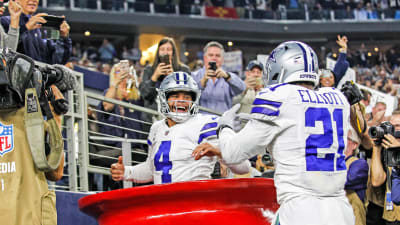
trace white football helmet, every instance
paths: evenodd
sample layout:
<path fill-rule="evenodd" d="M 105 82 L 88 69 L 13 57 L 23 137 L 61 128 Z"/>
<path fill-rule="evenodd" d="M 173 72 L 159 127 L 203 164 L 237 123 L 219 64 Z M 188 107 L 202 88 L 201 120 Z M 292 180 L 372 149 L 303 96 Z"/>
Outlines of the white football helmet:
<path fill-rule="evenodd" d="M 280 83 L 289 83 L 302 81 L 305 82 L 312 82 L 315 88 L 317 86 L 319 81 L 318 68 L 318 62 L 317 55 L 310 46 L 301 42 L 295 41 L 288 41 L 281 44 L 273 50 L 270 54 L 266 64 L 264 76 L 264 80 L 265 84 L 270 85 Z"/>
<path fill-rule="evenodd" d="M 161 107 L 160 108 L 161 113 L 167 117 L 178 123 L 184 122 L 198 113 L 199 109 L 199 101 L 201 93 L 196 82 L 190 75 L 185 72 L 173 72 L 163 79 L 158 92 Z M 171 110 L 168 104 L 168 98 L 171 93 L 180 91 L 189 92 L 192 97 L 189 108 L 186 112 L 179 112 Z M 172 107 L 177 107 L 176 100 L 174 100 L 174 106 Z"/>

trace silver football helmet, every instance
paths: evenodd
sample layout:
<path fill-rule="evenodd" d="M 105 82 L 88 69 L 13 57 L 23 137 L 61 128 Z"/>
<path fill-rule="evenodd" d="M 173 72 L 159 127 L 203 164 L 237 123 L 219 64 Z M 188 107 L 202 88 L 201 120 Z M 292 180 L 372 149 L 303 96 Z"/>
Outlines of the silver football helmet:
<path fill-rule="evenodd" d="M 158 93 L 160 101 L 160 110 L 162 114 L 169 118 L 178 123 L 184 122 L 198 113 L 199 109 L 199 101 L 201 92 L 195 80 L 188 74 L 184 72 L 174 72 L 165 77 L 160 86 Z M 192 101 L 190 101 L 189 107 L 187 111 L 183 112 L 178 112 L 177 103 L 182 100 L 174 100 L 172 107 L 175 107 L 175 111 L 171 109 L 168 103 L 168 98 L 171 93 L 180 91 L 189 92 L 192 97 Z"/>
<path fill-rule="evenodd" d="M 315 88 L 317 86 L 319 81 L 318 68 L 318 62 L 317 55 L 310 46 L 301 42 L 295 41 L 288 41 L 281 44 L 273 50 L 270 54 L 266 64 L 264 76 L 264 84 L 270 85 L 280 83 L 288 83 L 301 81 L 308 82 L 312 82 Z"/>

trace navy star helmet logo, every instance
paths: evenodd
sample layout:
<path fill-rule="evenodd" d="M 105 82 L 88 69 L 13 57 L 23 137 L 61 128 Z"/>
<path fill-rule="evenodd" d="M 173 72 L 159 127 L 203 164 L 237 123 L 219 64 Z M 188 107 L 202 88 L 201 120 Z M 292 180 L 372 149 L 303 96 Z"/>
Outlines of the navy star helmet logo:
<path fill-rule="evenodd" d="M 276 58 L 275 53 L 276 55 L 276 50 L 273 50 L 269 56 L 268 61 L 272 61 L 272 62 L 276 63 Z"/>

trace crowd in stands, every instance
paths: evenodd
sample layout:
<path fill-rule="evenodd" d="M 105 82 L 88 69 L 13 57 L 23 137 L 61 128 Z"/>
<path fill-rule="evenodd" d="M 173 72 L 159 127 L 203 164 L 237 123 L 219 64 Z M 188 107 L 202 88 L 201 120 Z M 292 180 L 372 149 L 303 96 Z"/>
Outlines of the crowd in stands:
<path fill-rule="evenodd" d="M 169 13 L 188 15 L 192 14 L 197 15 L 220 17 L 240 18 L 263 19 L 324 19 L 328 20 L 333 19 L 343 19 L 372 20 L 390 18 L 400 18 L 400 12 L 395 11 L 398 7 L 396 1 L 380 0 L 371 1 L 369 0 L 339 0 L 335 1 L 331 0 L 138 0 L 134 1 L 114 0 L 102 0 L 98 6 L 97 1 L 87 0 L 75 4 L 75 8 L 82 8 L 97 9 L 119 11 Z M 51 7 L 70 7 L 70 1 L 63 1 L 53 0 L 46 3 Z M 217 12 L 206 11 L 204 7 L 223 7 L 227 9 L 235 9 L 232 11 L 227 11 L 222 13 L 221 9 Z"/>
<path fill-rule="evenodd" d="M 397 91 L 400 87 L 400 52 L 398 46 L 367 46 L 363 43 L 359 44 L 350 45 L 348 50 L 345 56 L 350 68 L 354 69 L 356 73 L 357 82 L 368 87 L 396 96 Z M 145 68 L 152 68 L 149 62 L 143 65 L 140 63 L 141 55 L 141 51 L 135 46 L 130 46 L 133 48 L 128 48 L 127 46 L 123 46 L 121 51 L 117 51 L 111 42 L 105 39 L 101 46 L 84 46 L 79 43 L 75 44 L 72 49 L 72 55 L 71 59 L 76 65 L 109 75 L 113 64 L 123 59 L 129 60 L 131 64 L 135 67 L 139 82 L 147 80 L 151 75 L 142 76 L 146 72 Z M 336 48 L 328 51 L 322 45 L 321 50 L 318 54 L 321 62 L 321 67 L 325 66 L 324 60 L 327 56 L 337 61 L 339 54 Z M 194 72 L 202 68 L 204 64 L 203 58 L 192 58 L 190 62 L 184 62 L 191 66 L 186 70 Z M 254 54 L 253 58 L 247 59 L 243 59 L 245 65 L 256 57 Z"/>

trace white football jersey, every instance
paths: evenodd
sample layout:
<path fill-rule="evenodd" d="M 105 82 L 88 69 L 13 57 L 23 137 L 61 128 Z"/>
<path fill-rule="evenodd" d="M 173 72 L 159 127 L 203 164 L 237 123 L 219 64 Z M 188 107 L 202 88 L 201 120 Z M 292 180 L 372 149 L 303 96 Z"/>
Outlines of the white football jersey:
<path fill-rule="evenodd" d="M 301 86 L 283 83 L 266 88 L 258 93 L 252 107 L 251 114 L 253 119 L 236 135 L 231 129 L 223 129 L 220 135 L 220 146 L 224 160 L 229 163 L 236 163 L 258 154 L 264 154 L 266 149 L 271 152 L 276 168 L 274 180 L 277 191 L 277 197 L 280 204 L 299 196 L 318 196 L 322 197 L 333 196 L 344 196 L 344 186 L 346 179 L 346 169 L 344 152 L 347 141 L 347 134 L 349 127 L 350 107 L 345 96 L 336 88 L 322 88 L 316 91 L 305 88 Z"/>
<path fill-rule="evenodd" d="M 194 160 L 192 153 L 196 146 L 204 142 L 207 142 L 217 147 L 219 143 L 217 139 L 216 133 L 218 117 L 209 115 L 203 115 L 199 114 L 183 123 L 179 123 L 171 127 L 166 124 L 165 120 L 161 120 L 156 122 L 152 125 L 148 139 L 149 152 L 147 160 L 145 162 L 132 167 L 126 166 L 124 180 L 132 180 L 136 182 L 145 182 L 154 181 L 154 184 L 158 184 L 193 180 L 210 179 L 217 159 L 217 157 L 203 157 L 198 160 Z"/>

